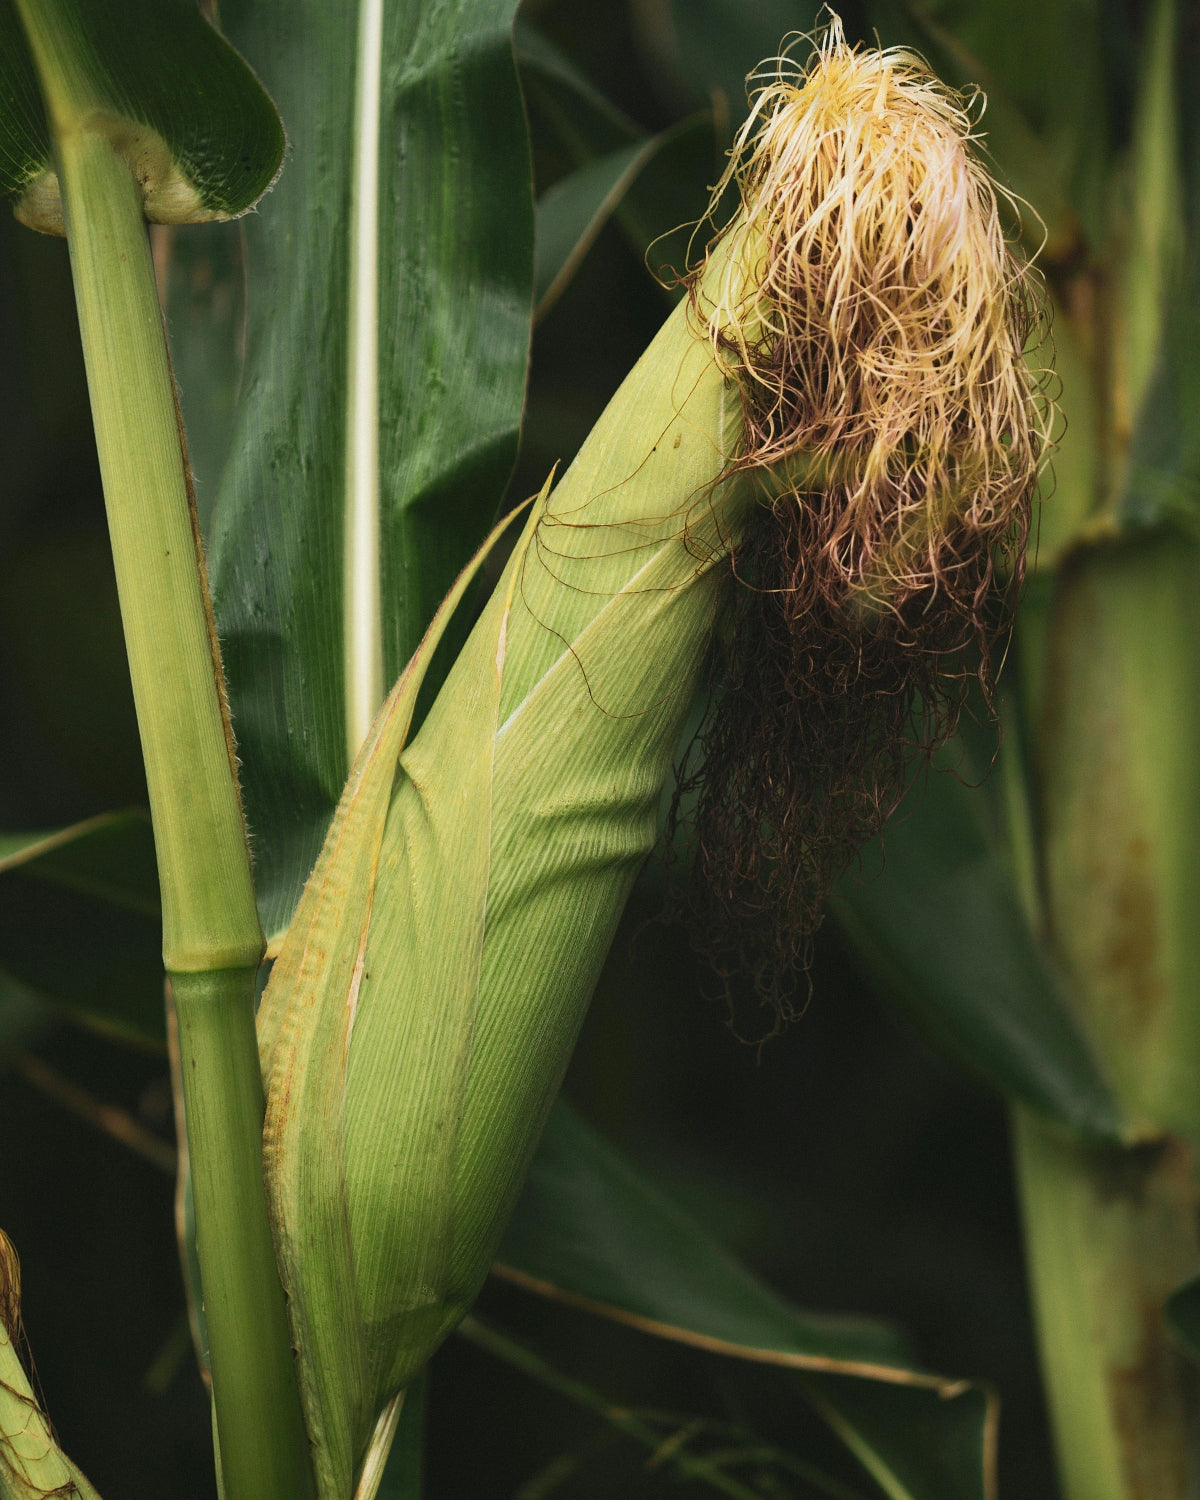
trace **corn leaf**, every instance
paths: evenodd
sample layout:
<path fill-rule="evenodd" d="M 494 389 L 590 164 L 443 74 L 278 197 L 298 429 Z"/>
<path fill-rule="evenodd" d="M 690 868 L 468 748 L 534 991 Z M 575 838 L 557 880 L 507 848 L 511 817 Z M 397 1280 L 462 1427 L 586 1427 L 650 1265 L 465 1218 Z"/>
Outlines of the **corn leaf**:
<path fill-rule="evenodd" d="M 712 134 L 710 117 L 705 114 L 684 121 L 669 130 L 619 148 L 587 163 L 548 189 L 538 200 L 536 220 L 537 237 L 535 322 L 544 317 L 559 298 L 609 219 L 617 214 L 643 254 L 656 234 L 645 230 L 636 188 L 654 162 L 668 178 L 689 180 L 694 174 L 686 170 L 697 147 L 711 160 Z M 669 218 L 660 218 L 665 230 L 675 227 Z M 661 216 L 662 193 L 656 202 Z M 692 202 L 701 201 L 698 192 Z"/>
<path fill-rule="evenodd" d="M 528 1289 L 688 1346 L 803 1373 L 803 1390 L 889 1495 L 908 1500 L 982 1500 L 990 1494 L 992 1400 L 983 1388 L 923 1372 L 897 1330 L 876 1320 L 802 1310 L 775 1294 L 561 1102 L 554 1107 L 519 1205 L 499 1251 L 497 1272 Z"/>
<path fill-rule="evenodd" d="M 1188 29 L 1180 26 L 1172 6 L 1160 5 L 1155 11 L 1145 58 L 1135 126 L 1134 224 L 1127 274 L 1128 315 L 1133 353 L 1129 395 L 1135 420 L 1126 479 L 1116 515 L 1121 522 L 1142 527 L 1172 519 L 1195 532 L 1200 521 L 1200 241 L 1200 162 L 1197 158 L 1194 100 L 1177 83 L 1196 67 L 1196 41 Z"/>
<path fill-rule="evenodd" d="M 1119 1136 L 1124 1127 L 1122 1114 L 1090 1046 L 1076 1023 L 1062 982 L 1028 925 L 983 793 L 959 780 L 976 781 L 968 763 L 956 761 L 957 774 L 937 773 L 913 791 L 884 834 L 883 851 L 864 855 L 862 875 L 852 870 L 840 883 L 833 902 L 834 913 L 862 960 L 935 1045 L 1009 1097 L 1021 1099 L 1039 1111 L 1091 1135 Z"/>
<path fill-rule="evenodd" d="M 787 37 L 815 30 L 821 8 L 814 4 L 796 4 L 794 0 L 762 0 L 754 6 L 744 6 L 736 0 L 670 0 L 660 44 L 665 60 L 702 100 L 718 91 L 734 127 L 743 119 L 747 108 L 747 77 L 763 60 L 774 57 Z"/>
<path fill-rule="evenodd" d="M 255 61 L 287 121 L 292 154 L 287 173 L 233 246 L 221 247 L 225 266 L 243 256 L 249 295 L 236 429 L 229 445 L 206 429 L 195 448 L 226 468 L 197 476 L 209 533 L 211 571 L 240 750 L 264 924 L 270 934 L 285 926 L 318 851 L 356 749 L 386 688 L 411 654 L 436 604 L 491 522 L 514 462 L 524 388 L 532 288 L 532 209 L 528 145 L 509 38 L 514 0 L 458 0 L 444 6 L 285 4 L 222 7 L 230 38 Z M 182 396 L 188 425 L 222 421 L 239 374 L 228 344 L 240 330 L 226 319 Z M 176 292 L 190 284 L 189 245 L 178 235 Z M 189 304 L 176 297 L 171 318 L 180 329 Z"/>
<path fill-rule="evenodd" d="M 572 170 L 551 182 L 537 202 L 537 318 L 543 317 L 554 302 L 547 294 L 567 266 L 573 271 L 610 215 L 637 255 L 668 288 L 687 263 L 690 233 L 724 162 L 716 122 L 709 110 L 693 115 L 652 137 L 622 114 L 584 78 L 569 58 L 527 22 L 516 27 L 517 54 L 526 101 L 538 133 L 554 141 Z"/>
<path fill-rule="evenodd" d="M 110 1034 L 159 1046 L 163 1044 L 161 929 L 153 840 L 147 816 L 139 812 L 106 814 L 51 833 L 0 834 L 0 968 L 54 1002 L 83 1023 Z"/>
<path fill-rule="evenodd" d="M 188 0 L 133 0 L 115 9 L 96 0 L 54 0 L 29 13 L 55 53 L 56 89 L 87 112 L 90 128 L 104 131 L 137 166 L 149 219 L 177 223 L 229 218 L 245 211 L 262 195 L 280 169 L 284 134 L 273 105 L 242 60 Z M 36 229 L 62 234 L 62 210 L 39 88 L 15 0 L 0 0 L 0 195 L 16 199 L 17 216 Z"/>
<path fill-rule="evenodd" d="M 806 1376 L 801 1380 L 808 1396 L 891 1500 L 996 1500 L 995 1445 L 998 1402 L 986 1387 L 961 1383 L 946 1400 L 920 1388 L 850 1380 L 839 1376 Z"/>
<path fill-rule="evenodd" d="M 54 1017 L 51 1007 L 31 988 L 0 970 L 0 1057 L 9 1045 L 22 1042 L 31 1034 L 44 1027 Z"/>

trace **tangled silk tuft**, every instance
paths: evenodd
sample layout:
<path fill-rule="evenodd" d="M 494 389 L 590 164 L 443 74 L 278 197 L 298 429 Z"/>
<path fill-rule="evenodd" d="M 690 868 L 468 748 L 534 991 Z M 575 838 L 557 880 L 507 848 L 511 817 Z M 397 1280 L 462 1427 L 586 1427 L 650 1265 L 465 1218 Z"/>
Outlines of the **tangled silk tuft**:
<path fill-rule="evenodd" d="M 691 279 L 692 308 L 742 395 L 745 431 L 735 466 L 762 474 L 763 503 L 732 551 L 735 582 L 717 702 L 700 738 L 703 766 L 682 780 L 682 800 L 696 793 L 694 914 L 710 955 L 727 976 L 749 970 L 760 995 L 786 1010 L 787 976 L 803 965 L 832 880 L 893 810 L 914 764 L 952 734 L 970 678 L 977 677 L 990 703 L 993 665 L 1020 587 L 1033 497 L 1049 443 L 1048 375 L 1032 365 L 1044 333 L 1039 279 L 1004 237 L 999 191 L 972 149 L 972 103 L 949 92 L 909 51 L 851 48 L 835 18 L 802 71 L 785 56 L 759 88 L 717 194 L 736 182 L 741 206 L 723 234 L 734 238 L 720 284 Z"/>

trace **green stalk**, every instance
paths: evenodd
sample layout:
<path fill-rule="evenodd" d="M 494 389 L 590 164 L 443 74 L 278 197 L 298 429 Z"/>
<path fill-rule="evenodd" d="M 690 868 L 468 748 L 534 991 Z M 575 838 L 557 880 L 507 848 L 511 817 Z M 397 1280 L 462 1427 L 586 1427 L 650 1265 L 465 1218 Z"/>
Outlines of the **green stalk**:
<path fill-rule="evenodd" d="M 58 155 L 67 229 L 118 584 L 153 819 L 163 904 L 164 958 L 177 1010 L 200 1261 L 226 1500 L 282 1500 L 302 1493 L 308 1466 L 283 1298 L 274 1259 L 261 1173 L 262 1091 L 253 1013 L 255 975 L 263 948 L 202 572 L 190 508 L 170 375 L 138 186 L 128 166 L 106 139 L 83 130 L 60 136 Z"/>
<path fill-rule="evenodd" d="M 1195 1375 L 1168 1336 L 1162 1304 L 1195 1267 L 1198 1198 L 1193 1147 L 1175 1137 L 1134 1149 L 1076 1141 L 1023 1108 L 1015 1110 L 1014 1135 L 1027 1256 L 1043 1368 L 1064 1500 L 1185 1500 L 1193 1494 Z"/>
<path fill-rule="evenodd" d="M 21 14 L 37 63 L 51 124 L 131 674 L 147 776 L 163 902 L 164 958 L 177 1008 L 188 1137 L 196 1203 L 197 1239 L 212 1366 L 216 1423 L 226 1500 L 294 1500 L 311 1492 L 311 1475 L 282 1294 L 275 1263 L 261 1173 L 262 1096 L 253 1013 L 255 976 L 264 946 L 255 903 L 221 675 L 144 218 L 141 186 L 120 151 L 131 130 L 101 97 L 69 15 L 52 5 L 20 0 Z"/>

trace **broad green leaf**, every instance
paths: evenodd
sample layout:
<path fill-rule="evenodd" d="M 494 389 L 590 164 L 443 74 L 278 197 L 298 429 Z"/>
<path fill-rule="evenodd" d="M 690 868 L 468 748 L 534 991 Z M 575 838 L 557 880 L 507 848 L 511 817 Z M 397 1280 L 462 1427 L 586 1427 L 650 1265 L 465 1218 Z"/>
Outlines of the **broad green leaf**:
<path fill-rule="evenodd" d="M 48 834 L 0 834 L 0 967 L 86 1024 L 130 1040 L 163 1044 L 163 992 L 160 921 L 153 841 L 148 818 L 142 813 L 105 814 Z"/>
<path fill-rule="evenodd" d="M 87 129 L 103 132 L 134 167 L 143 188 L 146 217 L 162 222 L 185 223 L 228 218 L 246 211 L 263 194 L 279 170 L 285 140 L 277 113 L 250 70 L 189 0 L 131 0 L 117 8 L 93 0 L 0 0 L 0 194 L 17 198 L 17 216 L 36 229 L 62 234 L 62 210 L 37 79 L 19 15 L 42 54 L 48 108 L 61 117 L 87 118 Z"/>
<path fill-rule="evenodd" d="M 264 924 L 272 934 L 284 927 L 318 851 L 353 755 L 385 690 L 411 654 L 435 606 L 494 516 L 514 461 L 524 388 L 532 288 L 532 205 L 528 145 L 509 36 L 514 0 L 458 0 L 433 8 L 376 0 L 346 7 L 274 3 L 222 7 L 229 36 L 255 61 L 287 121 L 292 158 L 280 185 L 244 229 L 247 350 L 237 422 L 223 476 L 199 474 L 201 494 L 217 492 L 210 521 L 210 565 L 244 779 Z M 218 455 L 223 444 L 205 439 L 197 449 Z M 227 381 L 228 359 L 210 364 Z M 201 397 L 196 412 L 220 410 Z"/>
<path fill-rule="evenodd" d="M 876 1320 L 801 1310 L 774 1293 L 560 1100 L 553 1108 L 516 1211 L 497 1254 L 497 1272 L 528 1287 L 619 1314 L 623 1322 L 699 1347 L 799 1369 L 846 1369 L 902 1377 L 912 1366 L 912 1353 L 895 1329 Z"/>
<path fill-rule="evenodd" d="M 993 1403 L 985 1389 L 924 1373 L 895 1329 L 874 1320 L 802 1310 L 775 1294 L 560 1101 L 553 1110 L 520 1201 L 499 1252 L 497 1272 L 529 1289 L 697 1349 L 803 1372 L 804 1391 L 888 1494 L 906 1500 L 985 1500 L 991 1493 Z"/>
<path fill-rule="evenodd" d="M 983 793 L 958 779 L 976 780 L 968 760 L 955 757 L 953 771 L 935 772 L 917 785 L 890 822 L 883 838 L 883 853 L 870 853 L 839 883 L 832 905 L 838 921 L 871 972 L 937 1046 L 1002 1092 L 1078 1129 L 1103 1136 L 1119 1135 L 1123 1121 L 1107 1082 L 1075 1021 L 1061 980 L 1027 922 Z"/>

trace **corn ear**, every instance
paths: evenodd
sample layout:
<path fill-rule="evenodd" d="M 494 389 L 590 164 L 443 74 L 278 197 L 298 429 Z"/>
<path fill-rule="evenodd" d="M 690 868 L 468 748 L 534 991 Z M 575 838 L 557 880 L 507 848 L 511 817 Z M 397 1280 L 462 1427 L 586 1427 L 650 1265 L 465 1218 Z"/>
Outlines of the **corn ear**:
<path fill-rule="evenodd" d="M 632 881 L 654 838 L 656 805 L 710 635 L 717 570 L 749 481 L 721 482 L 740 429 L 740 402 L 680 307 L 630 375 L 564 480 L 536 505 L 500 583 L 415 741 L 400 754 L 431 638 L 390 697 L 363 750 L 264 997 L 260 1022 L 268 1097 L 264 1162 L 322 1500 L 351 1495 L 380 1409 L 413 1377 L 474 1298 L 518 1190 Z"/>
<path fill-rule="evenodd" d="M 385 707 L 358 762 L 262 1003 L 267 1186 L 321 1500 L 369 1500 L 391 1402 L 460 1319 L 479 1287 L 517 1193 L 635 874 L 654 841 L 657 803 L 713 630 L 719 580 L 744 528 L 753 552 L 738 597 L 762 601 L 749 622 L 753 651 L 780 656 L 766 693 L 724 692 L 720 713 L 738 722 L 717 794 L 737 826 L 698 819 L 702 846 L 714 828 L 781 868 L 785 886 L 807 877 L 815 833 L 831 850 L 817 876 L 878 824 L 887 796 L 859 786 L 881 744 L 894 761 L 907 743 L 914 696 L 926 691 L 939 717 L 938 673 L 974 640 L 988 657 L 983 608 L 1000 554 L 1018 569 L 1044 436 L 1043 407 L 1023 353 L 1037 310 L 1026 271 L 1003 247 L 995 193 L 968 148 L 969 119 L 908 53 L 855 53 L 833 20 L 807 72 L 761 93 L 759 134 L 739 137 L 734 165 L 743 205 L 677 309 L 616 396 L 562 482 L 539 500 L 500 582 L 416 739 L 404 744 L 430 638 Z M 857 718 L 838 711 L 821 743 L 790 752 L 808 717 L 856 692 Z M 743 730 L 766 701 L 784 704 L 784 719 L 746 745 Z M 762 912 L 762 882 L 749 878 L 721 915 Z M 753 547 L 777 543 L 784 574 L 755 569 Z M 808 907 L 785 892 L 769 915 L 796 913 L 803 934 Z M 822 808 L 869 809 L 831 830 Z M 757 492 L 771 501 L 745 528 Z"/>

